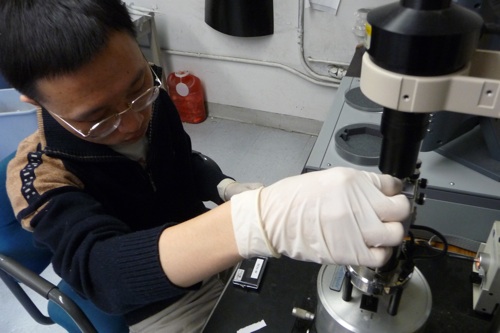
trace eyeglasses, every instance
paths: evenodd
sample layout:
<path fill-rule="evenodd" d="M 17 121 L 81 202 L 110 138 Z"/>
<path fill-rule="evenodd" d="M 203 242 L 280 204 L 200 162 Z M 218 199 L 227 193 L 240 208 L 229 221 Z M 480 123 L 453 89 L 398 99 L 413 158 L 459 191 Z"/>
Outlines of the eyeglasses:
<path fill-rule="evenodd" d="M 134 100 L 128 103 L 128 108 L 123 111 L 112 115 L 94 124 L 89 130 L 85 131 L 76 128 L 60 116 L 48 110 L 48 112 L 59 119 L 74 131 L 85 138 L 102 138 L 110 134 L 117 129 L 121 122 L 122 116 L 129 111 L 138 112 L 142 111 L 152 104 L 158 97 L 160 89 L 162 86 L 162 82 L 150 65 L 150 69 L 153 74 L 154 78 L 153 86 L 149 88 Z"/>

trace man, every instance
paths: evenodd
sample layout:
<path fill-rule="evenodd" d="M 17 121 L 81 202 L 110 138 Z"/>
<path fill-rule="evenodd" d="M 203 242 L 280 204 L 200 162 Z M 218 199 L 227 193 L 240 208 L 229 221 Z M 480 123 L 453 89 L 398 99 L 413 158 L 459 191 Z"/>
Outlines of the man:
<path fill-rule="evenodd" d="M 232 181 L 219 170 L 206 167 L 199 155 L 192 153 L 190 140 L 167 93 L 161 87 L 160 74 L 144 58 L 135 40 L 134 27 L 123 4 L 117 0 L 6 0 L 0 3 L 0 70 L 13 87 L 23 93 L 23 100 L 39 106 L 39 130 L 22 142 L 9 166 L 8 191 L 16 216 L 26 229 L 33 230 L 36 243 L 53 251 L 53 270 L 77 291 L 108 313 L 123 314 L 133 332 L 195 332 L 200 330 L 221 289 L 221 284 L 212 276 L 234 265 L 244 257 L 285 255 L 297 259 L 324 263 L 355 264 L 380 266 L 388 259 L 390 247 L 401 243 L 403 232 L 400 222 L 409 214 L 409 202 L 400 194 L 401 182 L 391 177 L 341 168 L 288 178 L 268 187 L 255 189 Z M 207 199 L 223 204 L 207 212 L 203 204 Z M 224 203 L 233 194 L 249 189 Z"/>

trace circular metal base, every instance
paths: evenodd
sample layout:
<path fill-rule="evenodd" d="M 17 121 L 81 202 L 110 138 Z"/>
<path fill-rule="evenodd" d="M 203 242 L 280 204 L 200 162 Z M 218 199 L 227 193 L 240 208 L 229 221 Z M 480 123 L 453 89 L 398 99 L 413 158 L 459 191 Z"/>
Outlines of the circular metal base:
<path fill-rule="evenodd" d="M 376 312 L 365 310 L 360 307 L 363 294 L 357 289 L 353 288 L 351 301 L 347 302 L 343 300 L 341 291 L 335 291 L 330 288 L 332 281 L 339 280 L 335 273 L 339 271 L 336 265 L 324 265 L 319 272 L 317 281 L 318 295 L 318 306 L 315 319 L 315 328 L 318 333 L 337 332 L 378 333 L 407 333 L 418 332 L 422 330 L 430 314 L 432 303 L 432 298 L 430 288 L 421 272 L 415 267 L 411 280 L 405 286 L 399 306 L 397 315 L 392 316 L 387 313 L 390 295 L 377 296 L 378 304 Z"/>
<path fill-rule="evenodd" d="M 335 148 L 338 154 L 344 159 L 351 163 L 358 165 L 367 165 L 365 166 L 377 165 L 379 161 L 380 152 L 383 138 L 378 125 L 358 123 L 349 125 L 343 127 L 335 133 Z"/>

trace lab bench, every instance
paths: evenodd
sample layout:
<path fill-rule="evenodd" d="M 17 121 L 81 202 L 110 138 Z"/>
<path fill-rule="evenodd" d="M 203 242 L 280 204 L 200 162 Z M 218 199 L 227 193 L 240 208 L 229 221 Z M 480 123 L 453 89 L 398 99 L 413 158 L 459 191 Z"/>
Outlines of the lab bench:
<path fill-rule="evenodd" d="M 250 325 L 264 320 L 266 326 L 255 332 L 284 333 L 315 333 L 314 323 L 303 319 L 298 319 L 292 315 L 292 308 L 297 307 L 315 313 L 317 304 L 317 278 L 321 265 L 313 263 L 302 262 L 283 257 L 279 259 L 270 259 L 266 267 L 260 289 L 256 290 L 243 289 L 228 282 L 203 332 L 208 333 L 234 333 L 241 329 Z M 472 286 L 469 279 L 472 268 L 472 261 L 446 256 L 433 259 L 421 259 L 416 262 L 417 267 L 425 277 L 430 287 L 432 295 L 432 307 L 430 315 L 424 330 L 425 333 L 455 333 L 488 332 L 493 322 L 491 316 L 475 313 L 472 309 Z"/>

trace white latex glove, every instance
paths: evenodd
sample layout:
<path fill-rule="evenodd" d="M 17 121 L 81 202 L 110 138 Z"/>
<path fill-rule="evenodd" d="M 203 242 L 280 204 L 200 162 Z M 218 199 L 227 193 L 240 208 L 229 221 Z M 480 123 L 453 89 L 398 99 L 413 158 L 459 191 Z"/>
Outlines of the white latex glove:
<path fill-rule="evenodd" d="M 402 221 L 410 215 L 410 204 L 407 198 L 400 194 L 403 185 L 400 180 L 388 175 L 383 175 L 347 168 L 334 168 L 284 179 L 268 187 L 242 193 L 233 197 L 231 201 L 233 227 L 238 248 L 240 255 L 246 258 L 260 255 L 277 257 L 282 254 L 295 259 L 326 264 L 360 265 L 372 267 L 380 267 L 387 261 L 391 253 L 391 247 L 401 244 L 404 234 L 402 223 L 395 221 Z"/>
<path fill-rule="evenodd" d="M 237 182 L 230 178 L 226 178 L 220 182 L 217 186 L 218 191 L 220 198 L 224 201 L 229 201 L 233 195 L 241 193 L 245 191 L 257 189 L 264 186 L 262 183 L 241 183 Z"/>

